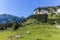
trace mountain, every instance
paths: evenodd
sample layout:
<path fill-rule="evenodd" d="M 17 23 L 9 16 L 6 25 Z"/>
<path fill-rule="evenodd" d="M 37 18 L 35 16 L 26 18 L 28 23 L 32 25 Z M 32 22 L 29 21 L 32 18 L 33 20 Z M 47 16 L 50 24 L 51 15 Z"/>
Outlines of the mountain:
<path fill-rule="evenodd" d="M 60 13 L 60 6 L 53 6 L 51 7 L 39 7 L 34 10 L 34 14 L 49 14 L 53 13 L 57 14 Z"/>
<path fill-rule="evenodd" d="M 20 22 L 26 19 L 23 17 L 19 17 L 8 14 L 0 14 L 0 24 L 7 23 L 8 22 L 12 22 L 17 21 L 15 22 Z"/>

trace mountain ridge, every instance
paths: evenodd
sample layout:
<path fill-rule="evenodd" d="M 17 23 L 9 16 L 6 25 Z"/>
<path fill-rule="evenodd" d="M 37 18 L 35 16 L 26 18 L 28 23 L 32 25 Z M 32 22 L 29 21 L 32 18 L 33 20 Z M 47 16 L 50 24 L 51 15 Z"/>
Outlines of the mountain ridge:
<path fill-rule="evenodd" d="M 7 23 L 8 22 L 12 22 L 17 21 L 15 22 L 20 22 L 25 19 L 24 17 L 20 17 L 9 14 L 0 14 L 0 24 Z"/>
<path fill-rule="evenodd" d="M 49 14 L 53 13 L 57 14 L 60 13 L 60 6 L 53 6 L 49 7 L 50 6 L 46 7 L 38 7 L 35 9 L 34 10 L 34 14 Z"/>

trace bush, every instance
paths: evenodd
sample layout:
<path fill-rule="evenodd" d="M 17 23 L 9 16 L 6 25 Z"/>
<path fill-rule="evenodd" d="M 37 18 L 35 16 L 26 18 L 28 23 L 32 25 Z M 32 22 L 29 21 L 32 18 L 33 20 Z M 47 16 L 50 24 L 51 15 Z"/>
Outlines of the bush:
<path fill-rule="evenodd" d="M 43 39 L 38 39 L 38 38 L 35 40 L 41 40 Z"/>
<path fill-rule="evenodd" d="M 17 30 L 19 28 L 20 24 L 16 22 L 13 22 L 12 30 L 13 28 L 13 30 Z"/>
<path fill-rule="evenodd" d="M 41 22 L 46 23 L 48 18 L 48 15 L 46 14 L 41 14 L 36 16 L 38 17 L 36 19 Z"/>
<path fill-rule="evenodd" d="M 48 14 L 39 14 L 35 15 L 32 15 L 27 18 L 28 19 L 35 19 L 40 22 L 45 23 L 47 22 L 48 18 Z"/>
<path fill-rule="evenodd" d="M 50 19 L 49 18 L 48 23 L 52 25 L 55 24 L 55 19 Z"/>

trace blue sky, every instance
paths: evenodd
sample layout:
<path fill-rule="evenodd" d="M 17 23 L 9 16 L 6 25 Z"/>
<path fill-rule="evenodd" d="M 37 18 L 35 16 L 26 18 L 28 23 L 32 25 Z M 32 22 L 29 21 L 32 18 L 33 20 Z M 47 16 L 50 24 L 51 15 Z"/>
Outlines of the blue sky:
<path fill-rule="evenodd" d="M 0 0 L 0 14 L 9 14 L 17 16 L 21 17 L 20 16 L 28 17 L 28 16 L 33 14 L 34 9 L 38 7 L 51 6 L 53 6 L 60 5 L 60 0 Z"/>

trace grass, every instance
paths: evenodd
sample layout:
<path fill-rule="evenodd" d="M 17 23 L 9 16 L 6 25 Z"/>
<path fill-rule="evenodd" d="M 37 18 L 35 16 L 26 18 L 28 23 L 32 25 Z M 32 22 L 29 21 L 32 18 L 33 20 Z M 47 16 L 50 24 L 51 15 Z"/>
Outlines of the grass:
<path fill-rule="evenodd" d="M 9 29 L 0 31 L 0 40 L 9 40 L 7 38 L 10 36 L 12 36 L 12 39 L 15 40 L 60 40 L 60 29 L 55 28 L 55 25 L 45 24 L 29 24 L 31 25 L 27 25 L 24 27 L 20 27 L 18 30 L 14 31 L 13 31 Z M 22 36 L 22 38 L 16 38 L 14 37 L 18 34 Z M 28 34 L 25 32 L 29 31 L 31 33 Z M 21 32 L 21 33 L 20 34 L 20 32 Z"/>

